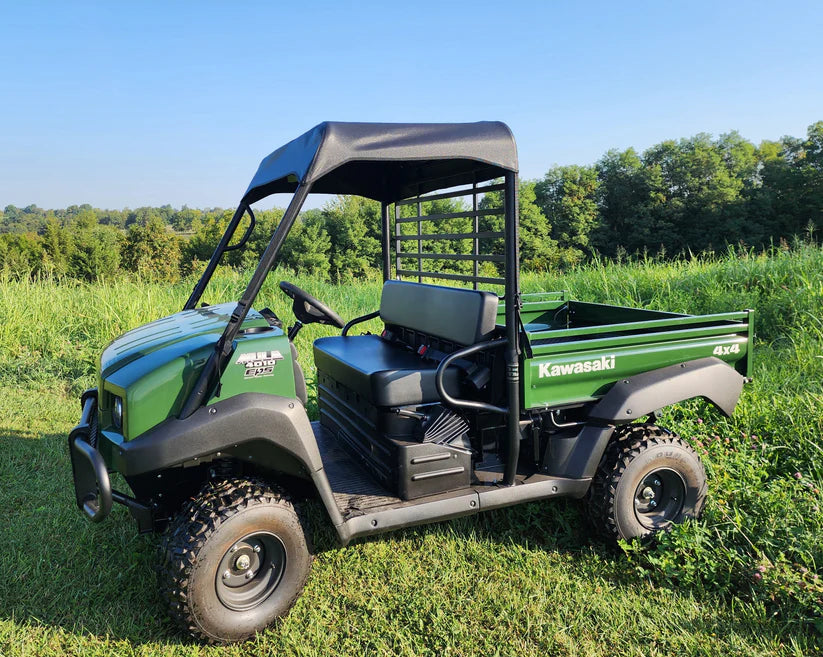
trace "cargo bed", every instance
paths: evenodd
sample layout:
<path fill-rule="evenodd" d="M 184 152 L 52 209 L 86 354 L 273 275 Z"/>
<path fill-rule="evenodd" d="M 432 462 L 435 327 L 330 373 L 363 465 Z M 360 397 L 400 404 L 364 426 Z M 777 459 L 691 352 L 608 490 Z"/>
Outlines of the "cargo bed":
<path fill-rule="evenodd" d="M 731 365 L 743 376 L 750 376 L 753 310 L 699 316 L 568 300 L 566 292 L 523 294 L 522 319 L 528 344 L 522 375 L 525 408 L 553 408 L 584 403 L 601 398 L 617 380 L 650 370 L 711 356 L 717 357 Z M 498 313 L 498 325 L 502 327 L 505 309 L 502 305 Z"/>

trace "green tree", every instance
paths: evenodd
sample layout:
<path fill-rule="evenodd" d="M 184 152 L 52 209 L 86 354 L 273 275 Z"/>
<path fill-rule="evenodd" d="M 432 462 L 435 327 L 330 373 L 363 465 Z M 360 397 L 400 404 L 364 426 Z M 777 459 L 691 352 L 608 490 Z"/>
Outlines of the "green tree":
<path fill-rule="evenodd" d="M 91 207 L 87 206 L 80 208 L 73 207 L 75 211 L 71 211 L 71 218 L 69 226 L 73 232 L 79 232 L 91 230 L 98 225 L 97 215 Z"/>
<path fill-rule="evenodd" d="M 551 236 L 551 226 L 547 218 L 537 203 L 535 182 L 523 180 L 519 184 L 518 202 L 520 237 L 520 261 L 522 269 L 534 271 L 547 271 L 561 261 L 556 241 Z M 483 195 L 478 204 L 480 210 L 501 210 L 499 214 L 487 215 L 480 218 L 481 231 L 503 232 L 504 228 L 503 206 L 504 196 L 503 191 L 492 191 Z M 481 253 L 500 255 L 504 255 L 504 244 L 502 239 L 481 241 Z M 496 276 L 504 272 L 503 263 L 493 269 Z M 492 274 L 492 268 L 487 265 L 482 268 Z"/>
<path fill-rule="evenodd" d="M 48 272 L 59 276 L 68 275 L 70 268 L 70 261 L 74 248 L 74 243 L 70 232 L 62 227 L 54 215 L 50 215 L 47 219 L 42 238 L 44 256 L 43 261 L 43 269 Z"/>
<path fill-rule="evenodd" d="M 98 225 L 93 227 L 85 227 L 85 223 L 81 222 L 82 227 L 74 232 L 74 249 L 69 260 L 69 270 L 72 275 L 83 280 L 94 281 L 114 275 L 119 268 L 121 235 L 117 230 L 109 226 Z"/>
<path fill-rule="evenodd" d="M 112 226 L 121 230 L 125 228 L 127 216 L 129 211 L 109 210 L 95 210 L 99 223 Z"/>
<path fill-rule="evenodd" d="M 796 196 L 797 209 L 794 222 L 791 228 L 793 234 L 800 234 L 809 228 L 816 229 L 823 226 L 823 120 L 809 126 L 807 130 L 807 136 L 801 145 L 792 164 L 795 172 L 792 182 L 793 192 Z"/>
<path fill-rule="evenodd" d="M 0 268 L 16 277 L 23 277 L 40 272 L 44 259 L 44 255 L 42 239 L 34 232 L 12 233 L 0 234 L 0 243 L 2 247 L 0 251 L 2 258 L 0 262 Z"/>
<path fill-rule="evenodd" d="M 325 228 L 325 221 L 321 212 L 305 213 L 294 225 L 281 251 L 281 260 L 285 266 L 300 274 L 305 274 L 319 277 L 325 280 L 329 279 L 331 267 L 330 259 L 331 245 L 331 240 Z"/>
<path fill-rule="evenodd" d="M 184 269 L 189 269 L 189 263 L 199 270 L 198 263 L 209 260 L 229 224 L 234 212 L 233 210 L 205 211 L 201 216 L 192 219 L 191 228 L 192 233 L 183 250 Z M 273 234 L 284 214 L 284 209 L 274 208 L 270 210 L 262 210 L 255 212 L 256 224 L 246 244 L 243 248 L 225 253 L 221 261 L 222 265 L 247 268 L 254 268 L 270 242 Z M 239 244 L 249 225 L 250 219 L 247 214 L 241 220 L 229 245 Z"/>
<path fill-rule="evenodd" d="M 609 150 L 596 165 L 598 174 L 599 186 L 598 202 L 601 221 L 592 234 L 592 244 L 599 252 L 609 256 L 615 256 L 621 248 L 631 252 L 644 248 L 647 239 L 651 238 L 649 227 L 649 210 L 653 204 L 647 172 L 639 156 L 632 147 L 624 151 Z"/>
<path fill-rule="evenodd" d="M 364 276 L 380 264 L 380 204 L 375 201 L 355 196 L 344 196 L 340 195 L 326 204 L 322 210 L 326 230 L 330 238 L 331 274 L 335 280 L 342 280 Z"/>
<path fill-rule="evenodd" d="M 774 241 L 802 234 L 809 228 L 816 230 L 823 226 L 823 122 L 818 122 L 809 126 L 805 140 L 785 136 L 778 142 L 763 142 L 758 149 L 760 187 L 753 192 L 750 204 L 752 214 L 763 218 L 764 236 Z"/>
<path fill-rule="evenodd" d="M 193 234 L 184 247 L 184 260 L 188 262 L 193 261 L 208 261 L 223 235 L 234 213 L 232 210 L 226 210 L 218 214 L 213 214 L 193 221 L 192 226 Z M 241 261 L 241 255 L 239 250 L 224 254 L 220 264 L 238 266 Z M 238 243 L 249 220 L 246 216 L 240 223 L 231 244 Z"/>
<path fill-rule="evenodd" d="M 521 263 L 524 268 L 534 271 L 547 271 L 554 265 L 559 264 L 560 258 L 556 241 L 551 237 L 552 229 L 550 222 L 537 204 L 536 189 L 536 183 L 532 181 L 521 181 L 519 192 L 520 241 L 521 245 Z"/>
<path fill-rule="evenodd" d="M 422 220 L 420 224 L 421 233 L 436 236 L 443 234 L 465 234 L 473 232 L 473 219 L 469 216 L 463 216 L 469 207 L 462 197 L 429 200 L 421 200 L 419 209 Z M 473 249 L 473 241 L 469 239 L 434 238 L 420 241 L 421 252 L 432 254 L 470 254 Z M 447 259 L 429 259 L 420 262 L 423 271 L 453 273 L 466 275 L 472 272 L 473 264 L 470 260 Z M 416 203 L 399 205 L 400 219 L 418 217 L 418 208 Z M 401 235 L 417 235 L 417 221 L 399 223 Z M 401 269 L 418 270 L 418 259 L 412 257 L 401 259 Z M 418 244 L 416 239 L 402 242 L 401 251 L 407 253 L 417 253 Z M 425 219 L 430 216 L 441 217 L 436 219 Z"/>
<path fill-rule="evenodd" d="M 164 206 L 160 208 L 148 207 L 140 207 L 128 212 L 125 221 L 125 227 L 129 227 L 134 224 L 145 225 L 151 221 L 156 220 L 164 221 L 164 216 L 170 210 L 170 206 Z"/>
<path fill-rule="evenodd" d="M 245 248 L 241 251 L 241 263 L 245 269 L 254 269 L 270 242 L 273 235 L 285 212 L 283 208 L 272 208 L 274 209 L 256 212 L 256 225 Z M 245 226 L 240 226 L 237 231 L 240 232 Z M 292 236 L 290 231 L 287 241 Z"/>
<path fill-rule="evenodd" d="M 178 232 L 188 232 L 192 229 L 192 225 L 195 220 L 200 218 L 203 214 L 201 210 L 191 209 L 184 205 L 181 210 L 174 213 L 171 218 L 170 223 L 174 230 Z"/>
<path fill-rule="evenodd" d="M 145 226 L 136 223 L 131 226 L 123 242 L 122 257 L 122 264 L 124 268 L 150 280 L 175 281 L 179 278 L 181 254 L 181 239 L 167 229 L 166 224 L 158 217 L 149 219 Z"/>
<path fill-rule="evenodd" d="M 575 165 L 552 168 L 535 186 L 536 203 L 551 224 L 553 237 L 560 248 L 562 261 L 573 264 L 592 252 L 591 235 L 598 226 L 600 220 L 597 201 L 598 191 L 598 178 L 596 168 Z"/>
<path fill-rule="evenodd" d="M 45 223 L 45 219 L 46 211 L 33 204 L 21 209 L 12 205 L 6 206 L 4 212 L 0 213 L 0 233 L 6 232 L 23 233 L 27 232 L 40 233 Z"/>
<path fill-rule="evenodd" d="M 741 202 L 744 183 L 742 176 L 753 176 L 754 166 L 747 162 L 746 147 L 736 142 L 734 135 L 728 136 L 726 145 L 713 142 L 709 135 L 702 133 L 677 142 L 667 141 L 652 147 L 644 153 L 644 164 L 648 171 L 652 195 L 664 199 L 664 203 L 655 204 L 652 210 L 650 230 L 659 236 L 660 242 L 668 252 L 698 251 L 727 242 L 735 242 L 739 229 L 735 220 L 723 215 L 724 211 Z"/>

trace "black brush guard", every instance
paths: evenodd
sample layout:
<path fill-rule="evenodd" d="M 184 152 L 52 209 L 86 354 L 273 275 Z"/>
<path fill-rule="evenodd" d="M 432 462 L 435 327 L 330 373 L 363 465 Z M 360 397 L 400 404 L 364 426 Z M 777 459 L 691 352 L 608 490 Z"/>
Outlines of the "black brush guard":
<path fill-rule="evenodd" d="M 82 413 L 80 421 L 69 434 L 68 443 L 73 475 L 76 500 L 78 507 L 90 521 L 97 523 L 105 519 L 110 513 L 113 502 L 121 503 L 128 508 L 138 524 L 140 533 L 153 531 L 153 519 L 151 508 L 126 495 L 112 489 L 107 467 L 103 458 L 96 446 L 99 439 L 97 416 L 98 389 L 88 389 L 81 396 Z"/>

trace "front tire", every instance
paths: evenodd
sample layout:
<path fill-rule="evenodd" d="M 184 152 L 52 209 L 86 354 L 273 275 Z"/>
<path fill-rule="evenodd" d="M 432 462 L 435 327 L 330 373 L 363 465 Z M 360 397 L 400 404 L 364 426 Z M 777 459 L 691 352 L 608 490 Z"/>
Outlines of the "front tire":
<path fill-rule="evenodd" d="M 653 425 L 630 425 L 624 429 L 607 448 L 589 491 L 589 512 L 596 529 L 611 539 L 628 539 L 649 537 L 689 518 L 698 518 L 705 504 L 707 491 L 707 481 L 704 467 L 695 451 L 677 435 Z"/>
<path fill-rule="evenodd" d="M 160 586 L 171 616 L 180 627 L 196 638 L 211 643 L 227 643 L 248 639 L 288 611 L 304 587 L 311 565 L 311 550 L 299 512 L 285 495 L 254 479 L 231 479 L 206 485 L 198 496 L 187 505 L 168 528 L 161 547 Z"/>

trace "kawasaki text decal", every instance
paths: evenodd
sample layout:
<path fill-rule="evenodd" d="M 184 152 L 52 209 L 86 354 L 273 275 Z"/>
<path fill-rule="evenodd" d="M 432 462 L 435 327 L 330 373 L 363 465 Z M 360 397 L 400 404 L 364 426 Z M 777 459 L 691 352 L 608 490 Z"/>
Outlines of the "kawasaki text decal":
<path fill-rule="evenodd" d="M 553 377 L 609 370 L 615 369 L 615 355 L 608 356 L 603 356 L 598 359 L 558 365 L 553 365 L 551 362 L 539 363 L 539 378 Z"/>

